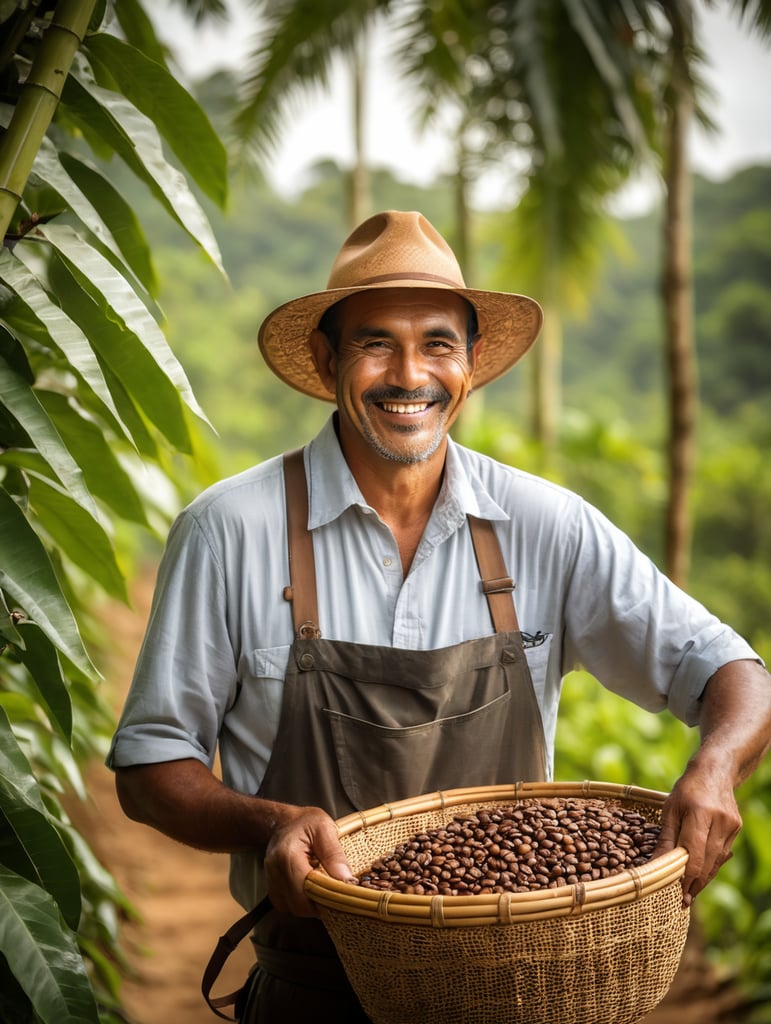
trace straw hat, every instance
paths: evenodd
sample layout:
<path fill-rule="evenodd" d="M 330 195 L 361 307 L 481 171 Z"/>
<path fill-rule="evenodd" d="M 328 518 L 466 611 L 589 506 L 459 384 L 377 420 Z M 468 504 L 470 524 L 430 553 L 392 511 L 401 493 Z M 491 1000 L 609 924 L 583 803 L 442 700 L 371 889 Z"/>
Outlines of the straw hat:
<path fill-rule="evenodd" d="M 452 291 L 466 298 L 476 309 L 480 333 L 484 340 L 473 379 L 475 389 L 500 376 L 512 367 L 536 341 L 542 322 L 542 311 L 537 302 L 523 295 L 469 289 L 465 285 L 456 257 L 445 240 L 419 212 L 386 211 L 373 216 L 356 228 L 344 243 L 333 265 L 326 290 L 304 296 L 281 305 L 266 317 L 259 331 L 259 345 L 268 366 L 286 383 L 311 397 L 334 401 L 335 395 L 322 384 L 314 367 L 308 342 L 310 334 L 326 310 L 339 301 L 357 292 L 383 288 L 426 288 Z"/>

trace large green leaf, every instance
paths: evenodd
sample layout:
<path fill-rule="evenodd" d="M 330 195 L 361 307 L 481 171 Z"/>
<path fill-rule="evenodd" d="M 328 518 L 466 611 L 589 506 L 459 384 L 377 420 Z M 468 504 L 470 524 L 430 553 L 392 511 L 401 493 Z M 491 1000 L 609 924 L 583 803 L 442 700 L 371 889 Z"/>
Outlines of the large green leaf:
<path fill-rule="evenodd" d="M 103 256 L 85 242 L 73 229 L 66 225 L 48 224 L 38 230 L 63 256 L 76 276 L 85 277 L 106 315 L 114 322 L 118 321 L 133 333 L 150 354 L 194 414 L 208 424 L 207 418 L 197 402 L 184 370 L 174 355 L 158 325 L 128 283 Z"/>
<path fill-rule="evenodd" d="M 104 244 L 117 254 L 121 251 L 116 240 L 100 214 L 78 184 L 74 181 L 61 162 L 57 148 L 49 138 L 44 137 L 33 164 L 32 183 L 37 178 L 44 182 L 54 190 L 67 206 L 94 234 Z"/>
<path fill-rule="evenodd" d="M 166 49 L 159 41 L 152 22 L 138 0 L 122 0 L 115 8 L 115 15 L 126 39 L 133 46 L 139 49 L 149 57 L 159 63 L 165 65 L 166 61 Z"/>
<path fill-rule="evenodd" d="M 12 497 L 0 486 L 0 586 L 43 631 L 60 652 L 64 653 L 86 676 L 99 676 L 83 646 L 75 619 L 59 584 L 50 559 L 41 541 Z"/>
<path fill-rule="evenodd" d="M 183 175 L 166 160 L 158 132 L 152 122 L 123 97 L 96 84 L 91 71 L 82 55 L 76 55 L 62 95 L 62 101 L 68 117 L 90 135 L 95 134 L 108 144 L 136 175 L 149 186 L 154 195 L 224 274 L 220 252 L 210 224 Z"/>
<path fill-rule="evenodd" d="M 99 1024 L 99 1013 L 74 934 L 67 928 L 52 897 L 36 885 L 0 866 L 0 948 L 13 974 L 29 998 L 40 1020 L 46 1024 Z"/>
<path fill-rule="evenodd" d="M 128 604 L 128 597 L 124 577 L 117 563 L 113 546 L 103 527 L 83 510 L 55 481 L 30 474 L 30 506 L 48 536 L 63 554 L 106 590 L 112 596 Z"/>
<path fill-rule="evenodd" d="M 17 656 L 27 669 L 41 703 L 53 725 L 58 729 L 65 740 L 70 743 L 72 735 L 72 702 L 55 647 L 38 626 L 31 622 L 19 622 L 16 627 L 22 640 L 22 645 L 17 652 Z"/>
<path fill-rule="evenodd" d="M 81 414 L 71 401 L 58 392 L 38 390 L 36 394 L 82 471 L 91 493 L 103 501 L 122 518 L 147 526 L 147 518 L 143 504 L 127 473 L 116 456 L 114 448 L 101 425 Z"/>
<path fill-rule="evenodd" d="M 62 483 L 82 507 L 92 516 L 97 516 L 96 505 L 85 483 L 82 471 L 62 440 L 60 435 L 29 384 L 9 367 L 5 360 L 0 357 L 0 401 L 14 416 L 24 429 L 35 446 L 54 471 Z"/>
<path fill-rule="evenodd" d="M 139 50 L 112 35 L 99 33 L 86 37 L 84 50 L 95 70 L 105 73 L 116 83 L 119 91 L 153 122 L 189 174 L 205 194 L 223 208 L 227 197 L 227 159 L 225 149 L 201 107 L 163 65 L 148 57 Z"/>
<path fill-rule="evenodd" d="M 9 849 L 14 840 L 20 855 L 16 859 L 25 866 L 24 876 L 42 887 L 53 896 L 70 927 L 77 928 L 81 910 L 80 880 L 74 864 L 60 835 L 49 819 L 41 798 L 31 766 L 19 746 L 4 708 L 0 707 L 0 807 L 15 837 L 5 837 Z"/>
<path fill-rule="evenodd" d="M 40 283 L 18 258 L 5 249 L 0 249 L 0 281 L 12 289 L 15 297 L 0 302 L 0 319 L 11 332 L 28 336 L 46 347 L 56 346 L 64 355 L 75 372 L 79 374 L 109 411 L 126 435 L 130 436 L 118 413 L 98 360 L 82 330 L 49 297 Z M 25 243 L 18 243 L 14 252 L 23 259 L 27 256 Z"/>
<path fill-rule="evenodd" d="M 113 235 L 127 264 L 150 295 L 155 295 L 157 291 L 157 282 L 149 247 L 141 226 L 132 208 L 114 186 L 97 170 L 88 163 L 69 153 L 60 150 L 59 159 L 70 176 L 87 196 Z"/>
<path fill-rule="evenodd" d="M 189 453 L 192 447 L 188 426 L 183 413 L 182 396 L 150 351 L 112 309 L 108 301 L 85 276 L 90 268 L 90 261 L 76 267 L 59 252 L 50 269 L 52 284 L 66 312 L 93 341 L 105 367 L 105 374 L 117 399 L 117 393 L 107 370 L 111 371 L 131 400 L 178 450 Z M 126 415 L 125 402 L 120 409 Z"/>

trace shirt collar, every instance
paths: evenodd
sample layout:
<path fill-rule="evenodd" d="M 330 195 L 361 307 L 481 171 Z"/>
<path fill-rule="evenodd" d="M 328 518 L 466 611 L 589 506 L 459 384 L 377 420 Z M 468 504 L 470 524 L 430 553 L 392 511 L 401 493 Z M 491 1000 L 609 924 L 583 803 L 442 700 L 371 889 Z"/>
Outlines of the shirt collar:
<path fill-rule="evenodd" d="M 306 454 L 306 470 L 309 480 L 309 528 L 313 529 L 332 522 L 351 506 L 368 507 L 342 453 L 336 433 L 333 414 L 316 437 L 311 441 Z M 449 437 L 443 484 L 432 514 L 429 526 L 439 527 L 441 533 L 447 535 L 460 527 L 470 515 L 492 520 L 506 520 L 510 517 L 494 500 L 463 454 L 464 450 Z"/>

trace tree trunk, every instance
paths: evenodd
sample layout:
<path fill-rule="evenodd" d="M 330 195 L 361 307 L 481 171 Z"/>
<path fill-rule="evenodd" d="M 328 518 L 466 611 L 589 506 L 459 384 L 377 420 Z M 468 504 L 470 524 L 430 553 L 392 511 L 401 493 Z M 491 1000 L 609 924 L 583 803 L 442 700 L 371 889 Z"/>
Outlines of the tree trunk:
<path fill-rule="evenodd" d="M 350 172 L 348 202 L 348 216 L 349 226 L 351 231 L 370 215 L 372 204 L 370 190 L 369 170 L 366 158 L 364 141 L 365 115 L 366 77 L 364 55 L 367 46 L 365 33 L 357 44 L 352 60 L 353 118 L 354 142 L 354 164 Z"/>
<path fill-rule="evenodd" d="M 528 355 L 532 367 L 531 398 L 532 405 L 531 422 L 532 436 L 540 442 L 546 461 L 550 458 L 556 445 L 559 431 L 559 414 L 561 403 L 562 321 L 558 307 L 552 296 L 549 300 L 544 300 L 544 323 L 540 339 Z"/>
<path fill-rule="evenodd" d="M 692 95 L 687 73 L 687 46 L 692 36 L 690 24 L 673 13 L 671 18 L 673 69 L 667 162 L 665 174 L 666 194 L 662 296 L 664 308 L 669 416 L 668 461 L 669 487 L 665 526 L 665 567 L 670 578 L 681 587 L 686 587 L 690 562 L 691 522 L 688 498 L 693 472 L 697 406 L 696 361 L 694 348 L 692 303 L 693 299 L 691 237 L 691 184 L 686 147 L 693 106 Z"/>

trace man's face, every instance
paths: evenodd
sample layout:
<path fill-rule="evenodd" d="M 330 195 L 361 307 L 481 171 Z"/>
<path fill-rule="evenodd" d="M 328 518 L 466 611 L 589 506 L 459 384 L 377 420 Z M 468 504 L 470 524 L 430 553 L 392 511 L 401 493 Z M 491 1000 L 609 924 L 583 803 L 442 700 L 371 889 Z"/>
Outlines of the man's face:
<path fill-rule="evenodd" d="M 429 459 L 442 445 L 469 392 L 476 354 L 467 355 L 468 305 L 455 293 L 426 289 L 383 289 L 359 293 L 343 301 L 338 315 L 339 335 L 338 352 L 327 352 L 329 386 L 334 378 L 343 444 L 365 445 L 384 459 L 409 465 Z"/>

